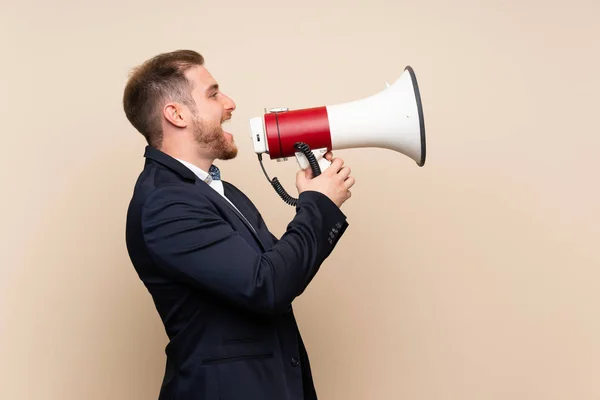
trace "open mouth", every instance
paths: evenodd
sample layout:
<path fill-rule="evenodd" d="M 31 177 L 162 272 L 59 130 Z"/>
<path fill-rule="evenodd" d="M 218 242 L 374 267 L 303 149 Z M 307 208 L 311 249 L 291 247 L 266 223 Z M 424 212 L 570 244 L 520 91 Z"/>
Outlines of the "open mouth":
<path fill-rule="evenodd" d="M 227 122 L 228 124 L 229 119 L 230 118 L 223 120 L 221 124 L 221 127 L 224 134 L 229 136 L 233 136 L 233 134 L 229 132 L 225 129 L 223 127 Z"/>

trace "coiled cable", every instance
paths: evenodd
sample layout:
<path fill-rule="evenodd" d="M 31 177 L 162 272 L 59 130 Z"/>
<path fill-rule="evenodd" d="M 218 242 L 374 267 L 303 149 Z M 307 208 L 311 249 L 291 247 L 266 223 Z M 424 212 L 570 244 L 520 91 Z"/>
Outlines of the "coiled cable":
<path fill-rule="evenodd" d="M 296 206 L 298 199 L 288 194 L 279 181 L 277 177 L 270 179 L 264 167 L 262 160 L 262 152 L 258 156 L 261 167 L 266 178 L 270 183 L 276 192 L 284 202 L 291 206 Z M 307 144 L 303 142 L 296 142 L 294 148 L 303 153 L 306 157 L 313 173 L 313 177 L 316 177 L 321 174 L 321 170 L 317 160 Z"/>

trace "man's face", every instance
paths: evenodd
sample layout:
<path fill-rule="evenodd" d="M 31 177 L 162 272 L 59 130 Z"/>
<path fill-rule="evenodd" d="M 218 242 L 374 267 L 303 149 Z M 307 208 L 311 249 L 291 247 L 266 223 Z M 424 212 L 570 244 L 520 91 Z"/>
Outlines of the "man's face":
<path fill-rule="evenodd" d="M 221 126 L 223 122 L 231 118 L 232 114 L 236 106 L 233 100 L 220 91 L 216 81 L 208 71 L 202 66 L 198 66 L 187 71 L 186 75 L 194 87 L 192 95 L 196 105 L 196 109 L 191 110 L 194 116 L 194 120 L 192 128 L 195 139 L 203 148 L 209 150 L 207 156 L 217 159 L 227 160 L 236 157 L 238 150 L 231 133 L 224 131 Z"/>

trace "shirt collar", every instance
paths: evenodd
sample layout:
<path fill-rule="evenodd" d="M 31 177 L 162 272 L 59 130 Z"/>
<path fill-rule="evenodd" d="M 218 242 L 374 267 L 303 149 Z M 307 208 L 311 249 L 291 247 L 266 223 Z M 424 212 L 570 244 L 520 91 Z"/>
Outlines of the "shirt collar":
<path fill-rule="evenodd" d="M 209 173 L 205 171 L 193 164 L 183 160 L 179 159 L 176 159 L 190 169 L 198 178 L 208 184 L 210 184 L 213 180 Z"/>

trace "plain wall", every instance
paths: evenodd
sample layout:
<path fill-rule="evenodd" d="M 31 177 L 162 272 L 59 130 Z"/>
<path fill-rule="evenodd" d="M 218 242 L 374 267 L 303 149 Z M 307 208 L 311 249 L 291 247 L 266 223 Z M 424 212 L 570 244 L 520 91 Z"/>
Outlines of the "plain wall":
<path fill-rule="evenodd" d="M 588 400 L 600 398 L 600 218 L 599 137 L 600 4 L 596 1 L 425 0 L 348 2 L 343 0 L 290 2 L 109 0 L 104 2 L 39 1 L 3 2 L 0 15 L 2 142 L 2 237 L 0 293 L 0 399 L 15 400 L 144 400 L 156 398 L 164 370 L 166 337 L 150 298 L 129 261 L 124 242 L 125 213 L 135 180 L 143 165 L 143 139 L 126 121 L 120 101 L 130 68 L 159 53 L 187 47 L 203 53 L 209 69 L 238 106 L 230 126 L 241 152 L 236 160 L 219 163 L 223 175 L 253 198 L 277 237 L 282 234 L 295 211 L 281 201 L 265 179 L 252 149 L 247 120 L 272 107 L 298 108 L 339 103 L 371 96 L 398 78 L 407 64 L 414 68 L 421 89 L 427 129 L 427 163 L 422 169 L 406 156 L 383 149 L 337 151 L 351 168 L 357 181 L 350 201 L 343 208 L 351 226 L 310 287 L 294 304 L 311 358 L 320 399 L 503 400 Z M 265 161 L 265 168 L 295 195 L 296 161 Z"/>

